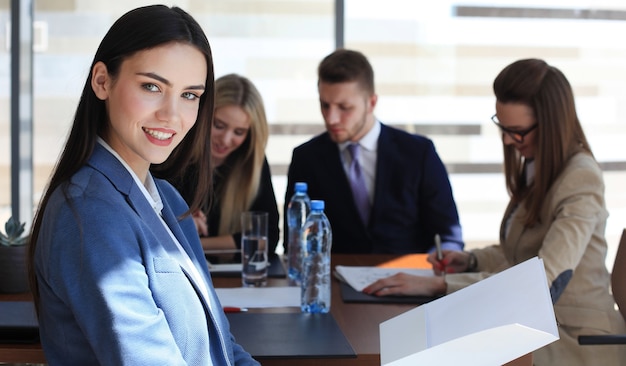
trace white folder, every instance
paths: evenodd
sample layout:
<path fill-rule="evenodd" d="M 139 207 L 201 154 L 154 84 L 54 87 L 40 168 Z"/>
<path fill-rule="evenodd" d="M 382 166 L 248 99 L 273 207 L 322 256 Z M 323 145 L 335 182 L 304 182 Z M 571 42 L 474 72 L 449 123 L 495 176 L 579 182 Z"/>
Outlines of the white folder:
<path fill-rule="evenodd" d="M 547 282 L 543 261 L 535 257 L 465 288 L 399 315 L 380 324 L 381 363 L 385 366 L 424 365 L 502 365 L 559 339 L 558 330 Z"/>

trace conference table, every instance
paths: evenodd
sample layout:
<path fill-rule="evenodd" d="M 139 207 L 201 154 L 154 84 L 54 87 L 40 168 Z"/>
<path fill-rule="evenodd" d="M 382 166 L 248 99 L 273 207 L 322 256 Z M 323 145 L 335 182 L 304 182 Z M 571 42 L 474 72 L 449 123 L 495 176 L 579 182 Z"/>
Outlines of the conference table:
<path fill-rule="evenodd" d="M 342 301 L 340 285 L 339 280 L 333 279 L 331 293 L 331 313 L 346 338 L 356 353 L 356 357 L 342 357 L 334 358 L 330 357 L 316 358 L 257 358 L 262 365 L 275 366 L 299 365 L 306 366 L 320 365 L 331 366 L 339 365 L 344 366 L 356 365 L 363 366 L 381 365 L 380 356 L 379 324 L 417 306 L 416 304 L 387 303 L 346 303 Z M 45 357 L 40 344 L 0 344 L 0 363 L 45 363 Z M 392 255 L 363 255 L 333 254 L 331 260 L 332 268 L 337 265 L 354 266 L 372 266 L 387 262 L 397 257 Z M 213 281 L 216 288 L 241 287 L 241 279 L 236 277 L 214 277 Z M 21 301 L 33 299 L 29 293 L 20 294 L 0 294 L 0 301 Z M 293 307 L 279 308 L 250 309 L 251 312 L 300 312 L 299 308 Z M 515 366 L 532 365 L 532 355 L 529 354 L 507 364 L 507 366 Z M 288 281 L 284 278 L 269 278 L 267 286 L 286 286 Z"/>

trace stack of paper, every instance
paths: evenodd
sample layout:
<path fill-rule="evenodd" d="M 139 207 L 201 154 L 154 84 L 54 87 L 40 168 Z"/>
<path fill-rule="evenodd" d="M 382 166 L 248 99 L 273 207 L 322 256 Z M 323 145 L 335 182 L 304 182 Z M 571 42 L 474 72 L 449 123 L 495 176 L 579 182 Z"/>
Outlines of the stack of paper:
<path fill-rule="evenodd" d="M 543 262 L 536 257 L 456 292 L 416 308 L 380 324 L 381 360 L 383 366 L 426 365 L 502 365 L 559 339 L 558 331 Z"/>

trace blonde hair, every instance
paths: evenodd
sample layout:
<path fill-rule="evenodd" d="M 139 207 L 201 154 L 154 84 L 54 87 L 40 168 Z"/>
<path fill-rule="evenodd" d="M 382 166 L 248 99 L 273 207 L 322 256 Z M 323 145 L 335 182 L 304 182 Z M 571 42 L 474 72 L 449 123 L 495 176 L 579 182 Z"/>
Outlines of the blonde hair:
<path fill-rule="evenodd" d="M 237 74 L 229 74 L 218 78 L 215 82 L 215 109 L 231 105 L 241 107 L 248 116 L 250 123 L 248 134 L 243 144 L 230 155 L 225 163 L 229 166 L 227 175 L 223 179 L 221 185 L 215 192 L 221 203 L 220 224 L 218 231 L 218 235 L 230 234 L 241 231 L 240 216 L 242 212 L 249 210 L 258 193 L 260 179 L 265 157 L 265 150 L 269 135 L 269 131 L 263 101 L 259 92 L 250 80 Z"/>

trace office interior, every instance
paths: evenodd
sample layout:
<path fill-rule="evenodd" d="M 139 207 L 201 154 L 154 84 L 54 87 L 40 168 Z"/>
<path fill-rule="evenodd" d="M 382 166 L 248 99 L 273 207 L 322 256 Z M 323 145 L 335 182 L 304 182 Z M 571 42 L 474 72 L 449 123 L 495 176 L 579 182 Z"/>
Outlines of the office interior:
<path fill-rule="evenodd" d="M 364 52 L 374 66 L 378 101 L 376 115 L 382 122 L 430 137 L 448 169 L 468 249 L 497 242 L 501 217 L 508 200 L 502 169 L 501 135 L 490 120 L 495 102 L 490 85 L 499 70 L 519 58 L 539 57 L 563 70 L 574 88 L 579 116 L 604 175 L 609 214 L 606 235 L 610 248 L 606 267 L 611 268 L 619 239 L 626 222 L 626 63 L 626 44 L 620 35 L 626 34 L 626 4 L 619 0 L 580 1 L 576 0 L 484 0 L 455 1 L 371 0 L 181 0 L 164 4 L 180 6 L 195 16 L 207 33 L 213 52 L 216 77 L 233 72 L 248 76 L 262 92 L 270 125 L 270 136 L 267 151 L 279 208 L 283 206 L 287 170 L 293 148 L 324 129 L 317 98 L 316 67 L 321 59 L 339 45 Z M 81 0 L 0 0 L 0 223 L 4 223 L 14 211 L 14 186 L 20 186 L 22 207 L 36 207 L 70 127 L 77 101 L 96 47 L 111 23 L 126 11 L 155 1 L 131 0 L 120 2 Z M 10 152 L 16 141 L 11 136 L 12 105 L 11 30 L 12 9 L 18 6 L 28 9 L 29 4 L 33 12 L 20 17 L 33 23 L 32 73 L 25 78 L 33 83 L 30 92 L 20 97 L 20 108 L 32 111 L 32 129 L 21 127 L 21 135 L 32 138 L 32 163 L 21 164 L 18 181 L 12 176 L 12 163 L 25 161 Z M 21 217 L 32 217 L 32 212 L 22 212 Z"/>

